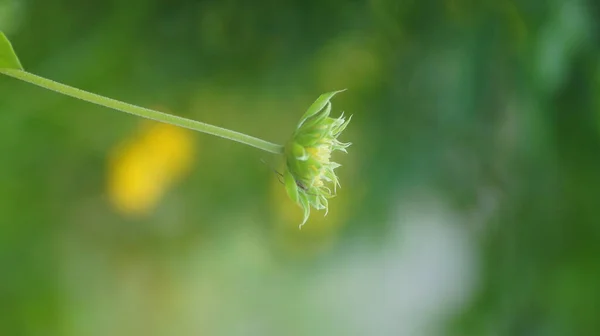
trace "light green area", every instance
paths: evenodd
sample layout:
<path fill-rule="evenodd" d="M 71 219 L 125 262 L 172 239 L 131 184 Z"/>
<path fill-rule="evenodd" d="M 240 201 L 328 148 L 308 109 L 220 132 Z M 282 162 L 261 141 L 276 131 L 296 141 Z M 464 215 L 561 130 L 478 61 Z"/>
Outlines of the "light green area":
<path fill-rule="evenodd" d="M 4 33 L 0 31 L 0 69 L 9 69 L 24 70 L 17 56 L 14 51 L 12 46 L 10 42 L 4 34 Z"/>

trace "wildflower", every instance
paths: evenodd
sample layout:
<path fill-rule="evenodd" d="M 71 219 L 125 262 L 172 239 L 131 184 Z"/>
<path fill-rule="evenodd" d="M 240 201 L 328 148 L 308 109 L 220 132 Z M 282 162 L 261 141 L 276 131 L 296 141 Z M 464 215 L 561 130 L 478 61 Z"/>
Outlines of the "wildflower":
<path fill-rule="evenodd" d="M 330 99 L 342 90 L 322 94 L 309 108 L 302 117 L 292 137 L 285 146 L 284 152 L 285 160 L 284 182 L 286 190 L 290 198 L 304 210 L 304 218 L 300 228 L 305 224 L 309 217 L 311 207 L 320 210 L 324 209 L 326 216 L 328 209 L 328 199 L 334 197 L 340 184 L 334 170 L 342 165 L 331 161 L 331 155 L 333 151 L 338 150 L 345 152 L 352 143 L 342 143 L 336 139 L 346 127 L 352 118 L 345 120 L 343 114 L 337 118 L 329 117 L 331 110 Z M 333 186 L 333 193 L 330 187 Z"/>

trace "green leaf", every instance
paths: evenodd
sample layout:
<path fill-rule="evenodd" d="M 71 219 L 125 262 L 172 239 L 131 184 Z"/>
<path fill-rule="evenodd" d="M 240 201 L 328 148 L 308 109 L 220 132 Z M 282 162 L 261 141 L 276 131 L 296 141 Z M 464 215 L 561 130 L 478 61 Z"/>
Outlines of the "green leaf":
<path fill-rule="evenodd" d="M 24 70 L 18 58 L 13 49 L 11 44 L 4 34 L 4 33 L 0 31 L 0 69 L 4 68 L 5 69 L 9 69 Z"/>
<path fill-rule="evenodd" d="M 302 117 L 298 127 L 299 128 L 305 120 L 309 118 L 320 111 L 328 104 L 330 99 L 336 94 L 345 91 L 345 89 L 322 94 L 312 105 L 311 105 Z"/>
<path fill-rule="evenodd" d="M 287 168 L 284 173 L 284 178 L 285 188 L 289 196 L 294 202 L 298 202 L 299 198 L 299 194 L 298 187 L 294 178 Z"/>

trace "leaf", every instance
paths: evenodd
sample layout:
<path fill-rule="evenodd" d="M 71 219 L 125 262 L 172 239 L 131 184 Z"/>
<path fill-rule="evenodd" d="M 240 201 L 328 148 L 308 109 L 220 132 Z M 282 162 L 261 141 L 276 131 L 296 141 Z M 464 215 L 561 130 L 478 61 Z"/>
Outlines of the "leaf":
<path fill-rule="evenodd" d="M 3 32 L 0 31 L 0 69 L 5 68 L 3 69 L 7 69 L 24 70 L 17 56 L 14 51 L 10 42 L 6 37 Z"/>
<path fill-rule="evenodd" d="M 326 93 L 321 95 L 308 109 L 302 117 L 298 127 L 300 127 L 304 121 L 320 111 L 328 104 L 330 99 L 336 94 L 345 91 L 345 88 L 344 90 L 340 90 Z"/>
<path fill-rule="evenodd" d="M 295 202 L 299 202 L 299 193 L 297 184 L 294 178 L 287 168 L 284 173 L 284 179 L 285 187 L 286 191 L 291 199 Z"/>

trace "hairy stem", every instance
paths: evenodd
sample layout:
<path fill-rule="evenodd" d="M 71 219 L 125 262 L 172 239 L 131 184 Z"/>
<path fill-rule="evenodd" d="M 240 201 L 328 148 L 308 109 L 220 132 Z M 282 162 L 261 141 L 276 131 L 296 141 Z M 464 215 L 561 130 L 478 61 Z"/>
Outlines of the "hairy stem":
<path fill-rule="evenodd" d="M 275 154 L 283 154 L 283 146 L 276 144 L 238 132 L 204 123 L 137 106 L 112 99 L 82 90 L 47 79 L 25 71 L 13 69 L 0 69 L 0 73 L 41 87 L 50 90 L 95 104 L 150 119 L 213 135 L 235 141 Z"/>

